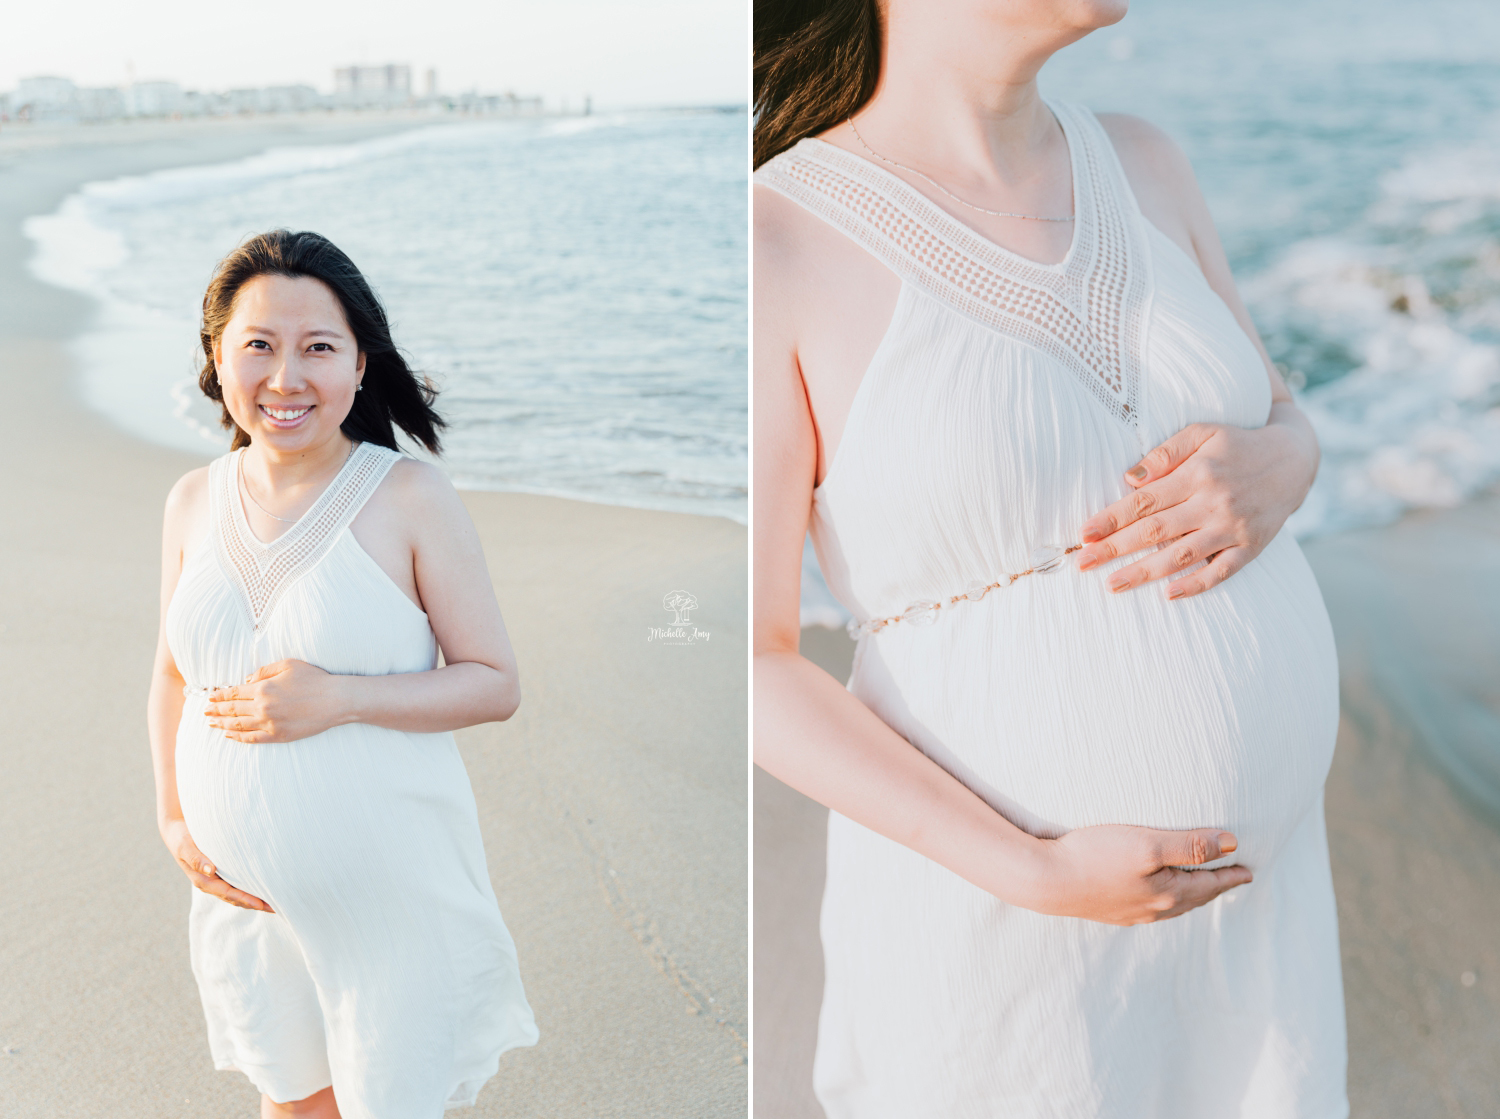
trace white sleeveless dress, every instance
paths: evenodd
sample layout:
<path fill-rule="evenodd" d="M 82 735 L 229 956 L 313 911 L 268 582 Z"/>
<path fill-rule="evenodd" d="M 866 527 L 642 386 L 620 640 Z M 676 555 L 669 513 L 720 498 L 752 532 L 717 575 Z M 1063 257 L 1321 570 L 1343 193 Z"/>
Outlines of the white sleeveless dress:
<path fill-rule="evenodd" d="M 1339 1119 L 1347 1115 L 1345 1030 L 1338 941 L 1321 799 L 1339 718 L 1335 651 L 1325 605 L 1301 550 L 1285 530 L 1233 578 L 1197 597 L 1168 602 L 1162 582 L 1112 595 L 1104 578 L 1127 559 L 1088 572 L 1044 549 L 1078 543 L 1081 523 L 1126 493 L 1121 475 L 1149 449 L 1193 421 L 1262 427 L 1270 409 L 1268 378 L 1256 349 L 1190 257 L 1142 216 L 1106 133 L 1087 109 L 1053 103 L 1072 156 L 1075 240 L 1061 264 L 1040 266 L 992 244 L 883 167 L 811 138 L 762 166 L 755 178 L 843 230 L 903 281 L 891 323 L 857 391 L 833 464 L 814 494 L 810 533 L 830 589 L 854 616 L 858 644 L 848 689 L 884 721 L 1024 830 L 1044 838 L 1106 822 L 1172 829 L 1225 826 L 1240 839 L 1237 855 L 1256 879 L 1187 915 L 1149 926 L 1119 927 L 1010 907 L 923 856 L 833 813 L 821 923 L 827 976 L 815 1065 L 815 1090 L 830 1119 Z"/>
<path fill-rule="evenodd" d="M 436 668 L 437 646 L 427 618 L 360 546 L 347 527 L 400 455 L 362 442 L 308 513 L 268 546 L 251 533 L 237 492 L 237 451 L 209 465 L 210 530 L 187 557 L 166 617 L 167 639 L 188 693 L 176 742 L 177 783 L 185 821 L 196 843 L 224 880 L 267 901 L 276 914 L 244 910 L 194 890 L 189 923 L 191 958 L 207 1019 L 212 1054 L 218 1069 L 239 1069 L 276 1102 L 300 1099 L 332 1084 L 344 1119 L 435 1119 L 448 1107 L 471 1104 L 506 1049 L 534 1044 L 539 1036 L 521 984 L 514 944 L 500 914 L 488 875 L 473 794 L 452 733 L 420 734 L 354 723 L 289 743 L 250 745 L 230 740 L 201 714 L 209 690 L 244 681 L 256 668 L 286 658 L 298 658 L 335 674 L 380 675 Z"/>

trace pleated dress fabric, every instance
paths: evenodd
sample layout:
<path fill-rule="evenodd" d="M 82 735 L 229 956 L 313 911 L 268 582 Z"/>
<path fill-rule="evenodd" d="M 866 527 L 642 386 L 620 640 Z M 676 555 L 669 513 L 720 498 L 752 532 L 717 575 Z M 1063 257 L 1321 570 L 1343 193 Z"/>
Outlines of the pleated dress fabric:
<path fill-rule="evenodd" d="M 360 546 L 348 526 L 400 455 L 362 442 L 308 513 L 268 546 L 252 535 L 238 496 L 238 451 L 214 461 L 209 468 L 210 531 L 186 559 L 166 616 L 168 642 L 188 693 L 176 742 L 177 784 L 185 821 L 196 843 L 224 880 L 267 901 L 275 914 L 240 909 L 194 890 L 189 919 L 190 949 L 216 1067 L 243 1071 L 260 1091 L 279 1102 L 301 1099 L 332 1084 L 344 1119 L 428 1119 L 473 1101 L 507 1049 L 535 1044 L 539 1035 L 521 981 L 516 952 L 490 883 L 471 786 L 452 733 L 412 733 L 363 724 L 336 727 L 300 741 L 252 745 L 230 740 L 201 714 L 209 690 L 243 681 L 256 669 L 285 658 L 300 659 L 332 673 L 375 676 L 436 668 L 438 647 L 427 618 Z"/>
<path fill-rule="evenodd" d="M 813 138 L 763 165 L 755 178 L 841 229 L 902 279 L 895 312 L 857 391 L 829 473 L 814 492 L 810 534 L 829 587 L 861 627 L 848 690 L 903 736 L 1025 831 L 1047 838 L 1093 824 L 1229 828 L 1240 840 L 1232 861 L 1251 867 L 1255 881 L 1165 923 L 1128 927 L 1044 915 L 1003 903 L 932 861 L 835 813 L 830 816 L 821 927 L 826 973 L 814 1086 L 829 1119 L 1338 1119 L 1347 1115 L 1345 1030 L 1335 909 L 1321 802 L 1339 715 L 1335 650 L 1323 599 L 1297 542 L 1284 530 L 1239 573 L 1202 595 L 1169 602 L 1162 582 L 1114 595 L 1105 576 L 1139 555 L 1082 573 L 1073 560 L 1009 581 L 1079 539 L 1081 523 L 1126 493 L 1121 475 L 1148 450 L 1194 421 L 1258 428 L 1269 419 L 1269 381 L 1256 348 L 1190 257 L 1142 216 L 1106 133 L 1086 108 L 1050 103 L 1068 141 L 1074 181 L 1075 237 L 1063 262 L 1042 266 L 995 246 L 878 164 Z"/>

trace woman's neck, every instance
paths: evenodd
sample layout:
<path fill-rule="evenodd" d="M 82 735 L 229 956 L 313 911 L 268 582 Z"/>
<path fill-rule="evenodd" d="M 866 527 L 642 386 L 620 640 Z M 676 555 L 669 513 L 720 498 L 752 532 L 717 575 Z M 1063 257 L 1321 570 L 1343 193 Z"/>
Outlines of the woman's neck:
<path fill-rule="evenodd" d="M 998 5 L 953 3 L 948 11 L 914 10 L 900 0 L 887 0 L 883 33 L 881 77 L 873 98 L 858 115 L 859 130 L 873 148 L 902 163 L 909 162 L 942 179 L 949 187 L 977 189 L 1010 185 L 1035 175 L 1039 160 L 1063 140 L 1037 89 L 1037 73 L 1054 52 L 1086 34 L 1092 28 L 1019 26 L 993 11 Z"/>
<path fill-rule="evenodd" d="M 293 491 L 309 485 L 325 484 L 347 461 L 355 444 L 340 431 L 331 438 L 315 446 L 292 452 L 282 452 L 266 444 L 252 442 L 244 451 L 243 469 L 258 481 L 263 489 L 272 493 Z"/>

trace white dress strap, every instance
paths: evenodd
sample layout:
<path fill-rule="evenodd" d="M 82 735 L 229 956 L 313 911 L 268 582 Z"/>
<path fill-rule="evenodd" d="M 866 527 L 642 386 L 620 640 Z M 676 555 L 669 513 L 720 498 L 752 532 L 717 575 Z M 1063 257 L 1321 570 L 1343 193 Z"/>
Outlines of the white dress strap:
<path fill-rule="evenodd" d="M 764 164 L 755 174 L 755 181 L 777 191 L 843 231 L 907 282 L 964 315 L 1053 356 L 1068 367 L 1113 416 L 1137 428 L 1143 406 L 1141 326 L 1150 297 L 1150 263 L 1142 220 L 1107 135 L 1087 108 L 1047 102 L 1066 134 L 1072 167 L 1075 216 L 1074 238 L 1066 257 L 1055 265 L 1039 264 L 995 244 L 954 217 L 905 180 L 862 156 L 816 138 L 808 138 Z"/>
<path fill-rule="evenodd" d="M 348 460 L 310 509 L 285 532 L 270 543 L 262 543 L 250 530 L 239 494 L 238 476 L 243 449 L 221 456 L 210 465 L 210 515 L 216 555 L 231 584 L 236 587 L 258 632 L 287 587 L 318 563 L 359 512 L 401 454 L 367 442 L 357 444 Z"/>

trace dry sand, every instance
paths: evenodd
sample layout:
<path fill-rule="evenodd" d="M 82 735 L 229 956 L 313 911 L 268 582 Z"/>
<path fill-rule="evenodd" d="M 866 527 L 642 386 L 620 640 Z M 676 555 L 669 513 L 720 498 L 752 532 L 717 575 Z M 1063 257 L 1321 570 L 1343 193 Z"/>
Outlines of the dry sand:
<path fill-rule="evenodd" d="M 731 1117 L 746 1111 L 746 532 L 725 519 L 635 510 L 529 495 L 468 492 L 522 672 L 523 702 L 515 718 L 458 734 L 476 793 L 491 871 L 542 1034 L 538 1047 L 507 1053 L 472 1116 Z M 87 299 L 31 281 L 19 221 L 51 210 L 82 181 L 242 157 L 276 144 L 347 142 L 410 123 L 382 118 L 83 128 L 61 135 L 0 133 L 0 393 L 11 425 L 0 445 L 0 699 L 0 1116 L 20 1118 L 251 1117 L 257 1098 L 243 1075 L 213 1071 L 186 945 L 189 886 L 158 841 L 143 708 L 157 626 L 161 506 L 171 482 L 203 460 L 136 442 L 78 403 L 66 343 L 93 311 Z M 683 587 L 702 604 L 691 619 L 712 638 L 687 647 L 646 642 L 647 628 L 668 622 L 661 597 Z"/>
<path fill-rule="evenodd" d="M 1315 541 L 1304 546 L 1324 591 L 1339 644 L 1343 717 L 1325 801 L 1340 926 L 1349 1041 L 1350 1094 L 1353 1119 L 1492 1119 L 1500 1110 L 1500 717 L 1500 496 L 1456 510 L 1415 515 L 1394 526 Z M 822 1119 L 811 1088 L 811 1062 L 823 976 L 816 917 L 823 883 L 826 810 L 757 769 L 754 782 L 755 870 L 755 1114 L 758 1119 Z M 802 631 L 802 652 L 842 681 L 848 679 L 854 644 L 841 632 L 814 627 Z"/>

